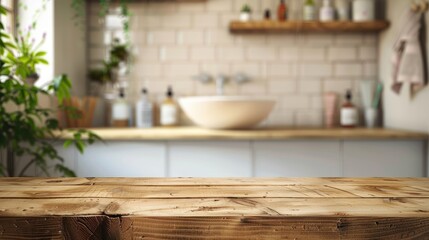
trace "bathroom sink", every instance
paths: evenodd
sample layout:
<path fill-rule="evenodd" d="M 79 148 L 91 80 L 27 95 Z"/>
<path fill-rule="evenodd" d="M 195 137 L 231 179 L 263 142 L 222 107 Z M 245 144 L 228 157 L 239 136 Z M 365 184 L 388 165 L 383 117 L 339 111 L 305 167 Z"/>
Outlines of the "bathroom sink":
<path fill-rule="evenodd" d="M 227 96 L 198 96 L 196 97 L 185 97 L 179 99 L 179 104 L 187 116 L 196 124 L 202 127 L 214 129 L 244 129 L 253 127 L 268 117 L 275 104 L 274 98 L 264 97 Z"/>

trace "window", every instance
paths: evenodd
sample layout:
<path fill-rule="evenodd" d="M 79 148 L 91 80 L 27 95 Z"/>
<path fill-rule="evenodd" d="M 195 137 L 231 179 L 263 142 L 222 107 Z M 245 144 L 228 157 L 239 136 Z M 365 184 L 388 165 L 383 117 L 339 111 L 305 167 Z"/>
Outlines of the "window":
<path fill-rule="evenodd" d="M 14 33 L 15 31 L 15 0 L 0 0 L 0 4 L 7 10 L 8 14 L 6 15 L 2 15 L 0 20 L 1 20 L 4 25 L 6 31 L 10 33 Z"/>

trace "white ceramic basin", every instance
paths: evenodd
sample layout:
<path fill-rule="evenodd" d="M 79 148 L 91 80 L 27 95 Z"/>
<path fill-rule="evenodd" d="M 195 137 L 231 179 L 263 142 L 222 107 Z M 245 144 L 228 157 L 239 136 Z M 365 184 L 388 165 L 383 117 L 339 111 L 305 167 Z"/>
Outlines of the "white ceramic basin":
<path fill-rule="evenodd" d="M 202 127 L 214 129 L 244 129 L 253 127 L 268 117 L 275 104 L 275 100 L 268 97 L 256 97 L 234 96 L 207 96 L 202 97 L 187 97 L 179 99 L 180 106 L 189 118 L 196 124 Z"/>

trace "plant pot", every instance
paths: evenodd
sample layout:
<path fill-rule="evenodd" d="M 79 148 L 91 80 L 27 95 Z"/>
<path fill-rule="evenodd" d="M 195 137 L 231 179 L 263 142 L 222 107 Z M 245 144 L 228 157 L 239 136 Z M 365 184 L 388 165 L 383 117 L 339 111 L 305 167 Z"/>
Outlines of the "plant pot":
<path fill-rule="evenodd" d="M 240 15 L 240 21 L 245 22 L 250 21 L 251 19 L 251 13 L 245 12 L 241 12 Z"/>
<path fill-rule="evenodd" d="M 26 80 L 25 82 L 30 86 L 34 86 L 34 85 L 40 77 L 39 74 L 35 73 L 31 73 L 33 74 L 28 75 Z"/>
<path fill-rule="evenodd" d="M 68 128 L 89 128 L 93 126 L 93 122 L 94 114 L 97 104 L 97 98 L 88 96 L 83 98 L 76 97 L 72 97 L 64 101 L 64 105 L 68 109 L 72 109 L 74 110 L 64 111 L 62 116 L 58 118 L 63 121 L 62 125 Z"/>

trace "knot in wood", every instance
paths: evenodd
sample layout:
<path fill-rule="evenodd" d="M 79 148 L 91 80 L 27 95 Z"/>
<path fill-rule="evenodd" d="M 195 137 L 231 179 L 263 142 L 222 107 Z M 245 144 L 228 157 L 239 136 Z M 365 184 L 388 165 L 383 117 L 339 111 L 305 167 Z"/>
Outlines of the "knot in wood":
<path fill-rule="evenodd" d="M 108 215 L 118 215 L 117 212 L 119 210 L 120 206 L 117 202 L 112 202 L 110 203 L 106 206 L 106 207 L 103 212 L 103 214 Z"/>

